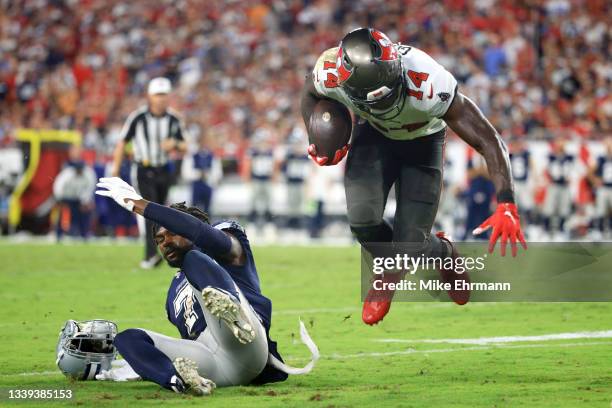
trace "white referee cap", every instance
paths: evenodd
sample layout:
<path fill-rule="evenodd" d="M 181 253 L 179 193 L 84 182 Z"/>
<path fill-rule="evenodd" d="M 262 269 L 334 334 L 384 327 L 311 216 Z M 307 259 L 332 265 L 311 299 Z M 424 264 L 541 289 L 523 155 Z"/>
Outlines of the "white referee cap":
<path fill-rule="evenodd" d="M 162 94 L 167 94 L 171 92 L 172 88 L 171 82 L 168 78 L 162 77 L 156 77 L 151 80 L 148 85 L 148 89 L 147 91 L 149 95 Z"/>

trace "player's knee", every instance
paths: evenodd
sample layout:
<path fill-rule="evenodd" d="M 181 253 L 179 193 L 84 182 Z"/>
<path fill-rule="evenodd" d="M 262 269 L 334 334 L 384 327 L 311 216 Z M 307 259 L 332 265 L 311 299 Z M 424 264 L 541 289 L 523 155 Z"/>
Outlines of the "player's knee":
<path fill-rule="evenodd" d="M 370 202 L 360 202 L 348 206 L 347 213 L 350 226 L 374 226 L 383 223 L 381 207 L 378 203 Z"/>
<path fill-rule="evenodd" d="M 118 351 L 123 354 L 126 350 L 135 348 L 144 343 L 148 343 L 153 344 L 153 340 L 151 338 L 144 330 L 131 328 L 133 329 L 128 329 L 121 332 L 116 335 L 114 340 L 114 344 Z"/>
<path fill-rule="evenodd" d="M 360 225 L 351 225 L 351 230 L 356 239 L 362 244 L 376 242 L 390 242 L 393 236 L 393 232 L 391 228 L 385 221 L 378 224 L 366 226 Z"/>
<path fill-rule="evenodd" d="M 190 280 L 190 277 L 194 274 L 200 274 L 203 268 L 210 264 L 215 262 L 210 256 L 196 249 L 192 249 L 186 253 L 181 270 L 184 272 L 188 280 Z"/>

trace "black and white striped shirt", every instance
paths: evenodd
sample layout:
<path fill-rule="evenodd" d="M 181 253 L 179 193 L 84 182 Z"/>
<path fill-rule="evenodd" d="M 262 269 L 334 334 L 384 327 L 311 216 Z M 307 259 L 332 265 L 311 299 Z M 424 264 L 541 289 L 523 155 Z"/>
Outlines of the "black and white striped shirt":
<path fill-rule="evenodd" d="M 130 113 L 125 123 L 121 132 L 121 139 L 127 143 L 133 141 L 134 160 L 139 164 L 145 166 L 157 167 L 165 165 L 168 161 L 167 153 L 162 148 L 162 142 L 167 139 L 175 139 L 179 141 L 184 140 L 185 133 L 182 122 L 174 111 L 168 109 L 162 116 L 156 116 L 151 113 L 146 105 Z"/>

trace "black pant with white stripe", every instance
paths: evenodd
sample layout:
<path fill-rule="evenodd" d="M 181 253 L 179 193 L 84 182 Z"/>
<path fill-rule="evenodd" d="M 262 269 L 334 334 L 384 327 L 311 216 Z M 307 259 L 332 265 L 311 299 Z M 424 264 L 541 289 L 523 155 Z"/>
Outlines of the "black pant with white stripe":
<path fill-rule="evenodd" d="M 137 174 L 138 188 L 140 193 L 144 199 L 163 205 L 165 204 L 167 197 L 169 188 L 173 180 L 171 172 L 165 167 L 148 167 L 139 165 L 137 169 Z M 157 253 L 152 230 L 154 223 L 146 219 L 145 223 L 146 227 L 145 244 L 145 260 L 149 259 Z"/>

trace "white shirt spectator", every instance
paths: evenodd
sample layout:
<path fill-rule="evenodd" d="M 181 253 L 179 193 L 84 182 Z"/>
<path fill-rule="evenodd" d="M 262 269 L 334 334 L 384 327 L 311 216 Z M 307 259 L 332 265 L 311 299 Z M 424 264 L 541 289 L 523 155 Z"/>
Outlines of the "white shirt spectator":
<path fill-rule="evenodd" d="M 79 201 L 83 204 L 88 204 L 93 201 L 97 178 L 94 170 L 87 166 L 83 166 L 80 172 L 73 166 L 67 166 L 59 173 L 54 182 L 53 187 L 53 192 L 55 197 L 58 201 L 65 200 L 70 200 Z"/>

